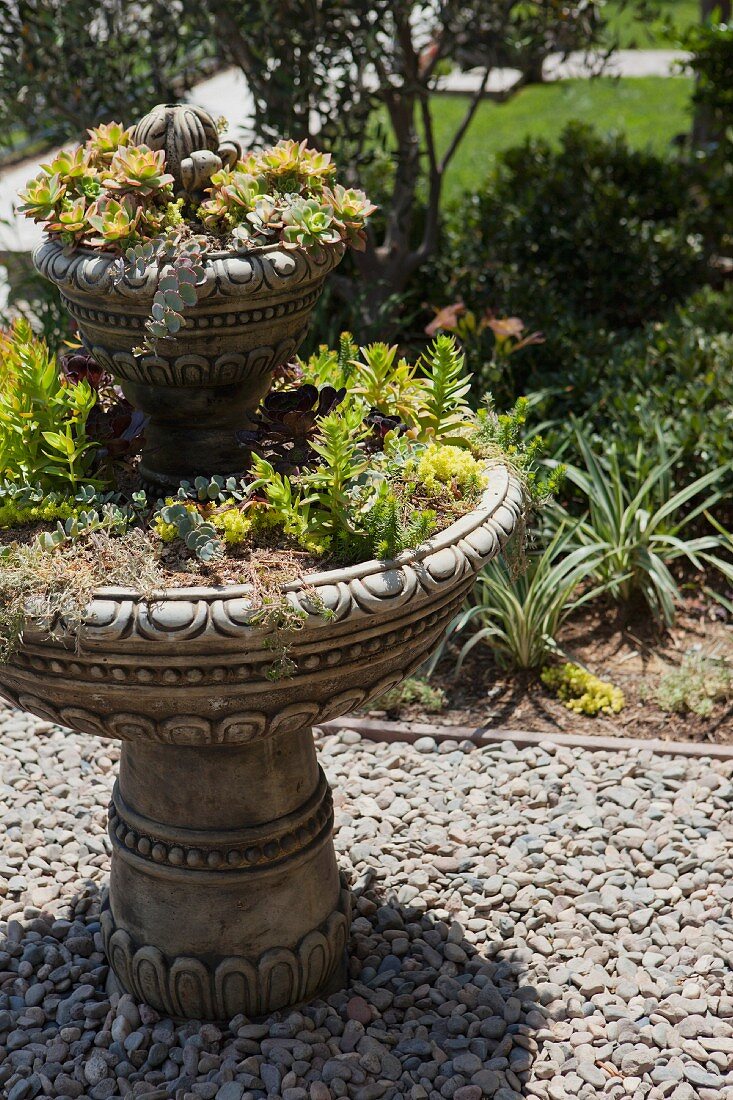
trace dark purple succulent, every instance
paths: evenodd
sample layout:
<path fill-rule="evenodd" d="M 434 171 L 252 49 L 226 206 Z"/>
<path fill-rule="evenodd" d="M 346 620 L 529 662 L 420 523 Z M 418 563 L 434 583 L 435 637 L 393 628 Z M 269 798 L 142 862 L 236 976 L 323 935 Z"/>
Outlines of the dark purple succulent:
<path fill-rule="evenodd" d="M 365 419 L 365 424 L 372 429 L 372 438 L 371 442 L 381 448 L 388 433 L 395 432 L 400 436 L 407 431 L 407 426 L 398 416 L 383 414 L 377 407 L 372 407 Z"/>
<path fill-rule="evenodd" d="M 273 372 L 272 381 L 273 385 L 281 386 L 295 386 L 301 383 L 303 376 L 303 369 L 297 359 L 295 359 L 276 367 Z"/>
<path fill-rule="evenodd" d="M 307 383 L 293 389 L 272 391 L 264 400 L 260 408 L 260 420 L 263 427 L 273 433 L 286 436 L 296 441 L 309 439 L 316 429 L 318 420 L 330 414 L 344 399 L 346 392 L 345 387 L 338 390 L 328 385 L 319 389 L 314 385 Z"/>
<path fill-rule="evenodd" d="M 61 371 L 67 380 L 75 385 L 84 380 L 88 382 L 92 389 L 97 390 L 110 384 L 112 379 L 88 352 L 81 350 L 68 352 L 60 357 L 59 364 Z"/>
<path fill-rule="evenodd" d="M 99 445 L 98 455 L 101 460 L 112 460 L 129 458 L 139 453 L 144 443 L 144 432 L 147 422 L 145 415 L 134 408 L 123 396 L 109 404 L 97 403 L 92 409 L 87 420 L 87 432 L 90 438 Z"/>

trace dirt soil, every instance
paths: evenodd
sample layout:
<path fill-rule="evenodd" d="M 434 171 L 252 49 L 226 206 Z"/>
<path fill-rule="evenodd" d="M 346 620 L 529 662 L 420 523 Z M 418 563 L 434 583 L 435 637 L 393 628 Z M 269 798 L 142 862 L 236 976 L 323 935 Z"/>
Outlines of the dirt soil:
<path fill-rule="evenodd" d="M 666 633 L 656 631 L 647 612 L 630 613 L 625 619 L 612 608 L 589 609 L 567 624 L 559 640 L 568 658 L 623 689 L 626 705 L 618 715 L 589 718 L 569 710 L 532 674 L 510 674 L 498 668 L 492 660 L 489 648 L 477 646 L 465 662 L 457 679 L 453 675 L 456 649 L 449 651 L 430 680 L 431 686 L 443 688 L 448 704 L 440 713 L 428 713 L 415 704 L 390 713 L 370 708 L 369 716 L 426 723 L 448 729 L 453 726 L 517 729 L 541 732 L 721 743 L 733 743 L 733 700 L 717 704 L 709 717 L 663 711 L 655 701 L 655 690 L 661 676 L 679 664 L 688 651 L 733 660 L 733 625 L 720 620 L 721 609 L 702 600 L 688 599 L 681 608 L 676 625 Z"/>

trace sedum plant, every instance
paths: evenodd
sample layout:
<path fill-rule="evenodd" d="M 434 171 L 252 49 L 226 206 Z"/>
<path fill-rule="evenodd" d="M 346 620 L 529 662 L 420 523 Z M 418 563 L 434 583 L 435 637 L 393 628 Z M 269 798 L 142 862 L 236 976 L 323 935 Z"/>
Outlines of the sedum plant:
<path fill-rule="evenodd" d="M 96 401 L 96 394 L 86 379 L 72 385 L 65 378 L 44 342 L 34 337 L 28 321 L 19 319 L 7 335 L 0 334 L 0 468 L 3 477 L 26 482 L 41 480 L 49 487 L 69 486 L 72 490 L 91 475 L 95 446 L 87 433 L 87 420 Z"/>
<path fill-rule="evenodd" d="M 600 714 L 607 715 L 618 714 L 624 708 L 625 700 L 622 690 L 607 681 L 604 681 L 578 665 L 567 662 L 561 666 L 550 666 L 542 670 L 540 678 L 545 686 L 554 691 L 561 702 L 570 710 L 578 714 L 594 717 Z"/>
<path fill-rule="evenodd" d="M 694 652 L 686 653 L 679 667 L 670 669 L 660 677 L 654 694 L 657 703 L 663 710 L 675 713 L 692 713 L 702 717 L 709 717 L 718 705 L 729 702 L 733 697 L 733 666 L 723 658 Z"/>

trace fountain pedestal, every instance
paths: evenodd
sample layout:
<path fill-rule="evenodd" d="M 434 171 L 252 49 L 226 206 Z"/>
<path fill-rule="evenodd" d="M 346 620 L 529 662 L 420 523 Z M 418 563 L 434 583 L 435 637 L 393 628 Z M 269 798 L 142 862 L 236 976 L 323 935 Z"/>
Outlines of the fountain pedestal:
<path fill-rule="evenodd" d="M 173 747 L 143 743 L 125 745 L 110 810 L 109 832 L 113 847 L 109 901 L 102 917 L 103 936 L 112 968 L 122 986 L 163 1013 L 174 1016 L 228 1019 L 240 1012 L 253 1017 L 309 999 L 328 988 L 343 969 L 349 922 L 348 893 L 341 888 L 332 840 L 333 813 L 330 788 L 316 760 L 312 731 L 307 728 L 241 747 Z"/>

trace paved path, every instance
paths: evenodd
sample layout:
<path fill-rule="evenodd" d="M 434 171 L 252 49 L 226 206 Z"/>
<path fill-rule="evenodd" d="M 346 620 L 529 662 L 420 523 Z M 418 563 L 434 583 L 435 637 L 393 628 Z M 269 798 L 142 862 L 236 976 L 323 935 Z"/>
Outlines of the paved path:
<path fill-rule="evenodd" d="M 189 99 L 206 108 L 216 117 L 223 115 L 229 120 L 231 133 L 245 137 L 251 132 L 252 98 L 243 76 L 238 69 L 228 69 L 200 84 L 189 94 Z M 34 173 L 37 161 L 46 156 L 21 163 L 0 173 L 0 250 L 30 251 L 41 236 L 38 226 L 14 214 L 17 192 Z M 610 75 L 641 77 L 675 75 L 678 71 L 678 64 L 687 55 L 674 50 L 619 50 L 604 70 Z M 575 52 L 563 61 L 558 55 L 548 58 L 545 69 L 548 80 L 588 77 L 598 71 L 599 57 Z M 476 72 L 449 74 L 440 85 L 447 92 L 463 93 L 472 91 L 481 78 Z M 492 72 L 488 87 L 490 92 L 504 91 L 517 81 L 519 73 L 511 69 L 497 69 Z"/>
<path fill-rule="evenodd" d="M 100 893 L 110 874 L 106 814 L 119 748 L 7 709 L 0 712 L 0 809 L 4 830 L 0 879 L 0 1095 L 15 1100 L 44 1096 L 112 1100 L 133 1095 L 153 1100 L 266 1100 L 267 1095 L 292 1100 L 648 1100 L 730 1100 L 733 1087 L 733 762 L 557 748 L 548 743 L 521 750 L 510 743 L 466 752 L 458 743 L 374 744 L 349 731 L 318 739 L 321 761 L 335 790 L 336 842 L 341 864 L 351 874 L 355 897 L 348 988 L 330 998 L 251 1024 L 241 1016 L 220 1025 L 179 1024 L 105 990 L 106 966 L 99 933 Z"/>

